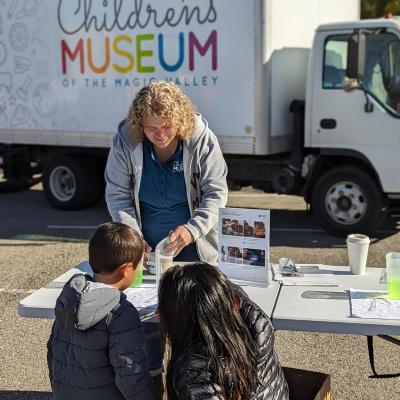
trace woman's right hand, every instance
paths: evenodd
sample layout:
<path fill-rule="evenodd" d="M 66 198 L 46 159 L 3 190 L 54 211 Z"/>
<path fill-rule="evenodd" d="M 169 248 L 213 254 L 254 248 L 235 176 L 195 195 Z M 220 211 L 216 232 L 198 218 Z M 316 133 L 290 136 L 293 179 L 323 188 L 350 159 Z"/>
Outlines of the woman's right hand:
<path fill-rule="evenodd" d="M 145 241 L 144 242 L 144 252 L 143 265 L 146 270 L 148 270 L 148 263 L 149 255 L 152 249 L 150 245 Z"/>

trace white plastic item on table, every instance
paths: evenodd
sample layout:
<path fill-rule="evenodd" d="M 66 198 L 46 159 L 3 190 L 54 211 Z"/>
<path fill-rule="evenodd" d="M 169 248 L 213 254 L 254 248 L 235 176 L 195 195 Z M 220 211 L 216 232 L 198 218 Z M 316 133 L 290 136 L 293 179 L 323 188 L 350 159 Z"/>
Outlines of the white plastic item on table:
<path fill-rule="evenodd" d="M 163 239 L 157 244 L 155 251 L 155 258 L 156 278 L 156 284 L 158 285 L 160 279 L 161 273 L 161 259 L 170 258 L 172 262 L 173 256 L 174 255 L 164 251 L 164 246 L 171 242 L 170 241 L 168 237 L 167 237 Z"/>
<path fill-rule="evenodd" d="M 366 270 L 366 266 L 370 241 L 369 237 L 365 235 L 359 234 L 349 234 L 346 239 L 349 259 L 350 272 L 354 275 L 364 275 Z"/>
<path fill-rule="evenodd" d="M 148 269 L 151 274 L 155 275 L 156 273 L 155 257 L 155 253 L 153 252 L 152 251 L 149 255 L 148 260 Z"/>

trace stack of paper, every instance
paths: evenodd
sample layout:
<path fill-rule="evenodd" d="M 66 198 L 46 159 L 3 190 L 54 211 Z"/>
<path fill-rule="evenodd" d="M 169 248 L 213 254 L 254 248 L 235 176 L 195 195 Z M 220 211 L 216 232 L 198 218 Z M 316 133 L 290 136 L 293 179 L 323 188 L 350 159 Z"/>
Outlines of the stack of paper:
<path fill-rule="evenodd" d="M 335 275 L 327 267 L 326 270 L 322 264 L 321 266 L 315 265 L 296 265 L 297 272 L 282 273 L 280 270 L 279 265 L 275 264 L 276 265 L 272 265 L 274 280 L 279 282 L 284 285 L 291 286 L 339 286 L 339 283 Z"/>
<path fill-rule="evenodd" d="M 141 316 L 153 314 L 156 310 L 158 305 L 158 288 L 153 285 L 148 287 L 144 286 L 139 287 L 135 288 L 129 288 L 124 291 L 127 297 L 127 300 L 133 304 L 136 308 Z"/>
<path fill-rule="evenodd" d="M 387 292 L 381 291 L 362 290 L 350 288 L 351 308 L 351 313 L 353 317 L 362 318 L 392 319 L 400 319 L 400 300 L 391 300 L 387 299 Z"/>

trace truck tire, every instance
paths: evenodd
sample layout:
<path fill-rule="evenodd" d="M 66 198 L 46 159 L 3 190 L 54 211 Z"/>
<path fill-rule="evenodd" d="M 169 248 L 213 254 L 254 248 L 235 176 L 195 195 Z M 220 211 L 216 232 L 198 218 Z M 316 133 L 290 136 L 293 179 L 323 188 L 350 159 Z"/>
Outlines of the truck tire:
<path fill-rule="evenodd" d="M 98 202 L 104 194 L 104 185 L 103 172 L 100 166 L 93 157 L 80 155 L 56 155 L 51 157 L 45 165 L 43 173 L 43 182 L 44 192 L 47 199 L 55 208 L 65 210 L 75 210 L 91 206 Z"/>
<path fill-rule="evenodd" d="M 383 196 L 376 182 L 370 175 L 358 168 L 348 165 L 333 168 L 324 173 L 317 181 L 313 189 L 312 202 L 312 206 L 316 216 L 321 224 L 327 231 L 336 236 L 345 236 L 350 233 L 358 233 L 371 234 L 375 232 L 383 221 L 386 214 L 386 209 Z"/>

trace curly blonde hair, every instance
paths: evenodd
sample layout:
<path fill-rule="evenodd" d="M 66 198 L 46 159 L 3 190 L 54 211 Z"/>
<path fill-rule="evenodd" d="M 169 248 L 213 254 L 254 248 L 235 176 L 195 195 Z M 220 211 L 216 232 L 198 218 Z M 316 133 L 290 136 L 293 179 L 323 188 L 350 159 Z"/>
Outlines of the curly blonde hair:
<path fill-rule="evenodd" d="M 132 136 L 136 142 L 142 142 L 145 137 L 142 120 L 144 116 L 155 116 L 164 118 L 170 122 L 177 131 L 177 136 L 181 139 L 188 139 L 192 136 L 196 108 L 190 100 L 181 90 L 177 85 L 171 82 L 161 81 L 152 81 L 138 92 L 131 105 L 126 120 Z"/>

